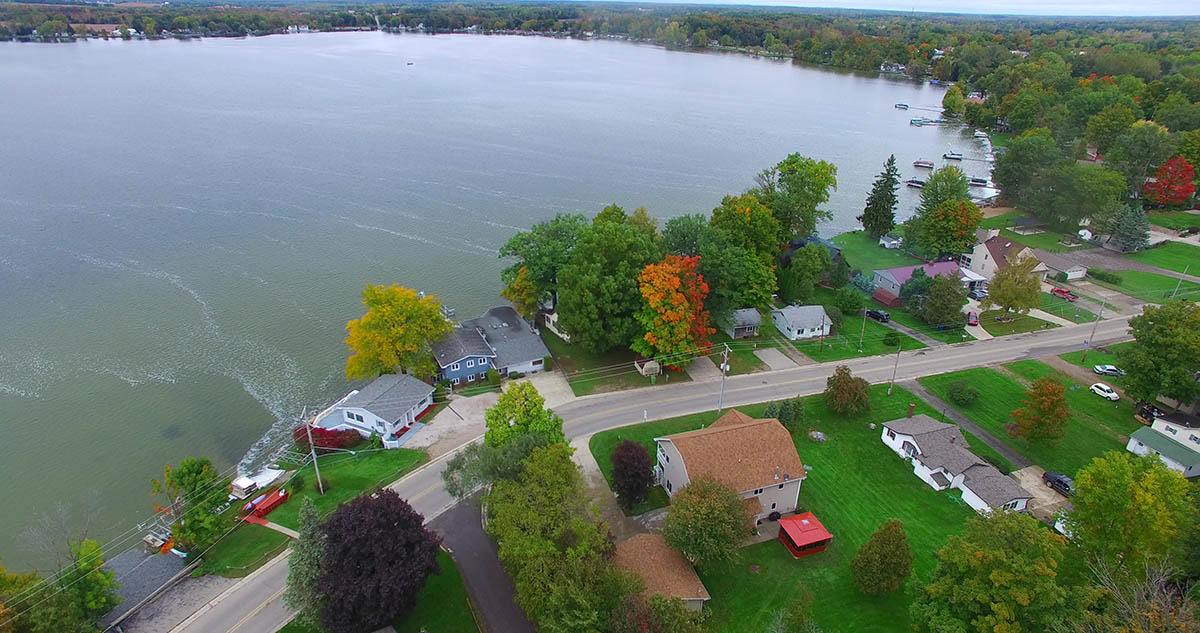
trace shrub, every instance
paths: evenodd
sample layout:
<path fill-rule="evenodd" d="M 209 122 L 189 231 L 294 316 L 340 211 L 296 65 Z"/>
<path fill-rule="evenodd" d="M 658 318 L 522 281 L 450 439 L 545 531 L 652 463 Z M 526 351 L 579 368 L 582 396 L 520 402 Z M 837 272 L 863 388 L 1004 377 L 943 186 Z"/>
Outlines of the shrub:
<path fill-rule="evenodd" d="M 544 357 L 544 371 L 548 371 L 552 370 L 553 366 L 553 357 L 549 355 Z"/>
<path fill-rule="evenodd" d="M 864 297 L 856 288 L 847 286 L 839 289 L 836 294 L 835 303 L 842 313 L 847 315 L 856 314 L 863 308 L 864 301 Z"/>
<path fill-rule="evenodd" d="M 513 372 L 509 372 L 508 377 L 511 380 L 518 379 L 523 377 L 523 373 L 514 371 Z"/>
<path fill-rule="evenodd" d="M 854 416 L 862 414 L 870 409 L 870 384 L 862 378 L 853 376 L 848 366 L 840 365 L 835 368 L 835 372 L 827 381 L 827 387 L 824 393 L 824 397 L 828 407 L 838 415 L 847 416 Z"/>
<path fill-rule="evenodd" d="M 452 392 L 452 385 L 451 381 L 447 379 L 443 379 L 435 384 L 435 400 L 440 401 L 446 400 Z"/>
<path fill-rule="evenodd" d="M 320 449 L 325 448 L 347 449 L 364 441 L 357 431 L 347 429 L 338 431 L 326 429 L 319 427 L 313 427 L 311 433 L 313 442 L 317 447 L 317 453 L 327 452 Z M 294 430 L 293 435 L 297 448 L 300 452 L 308 452 L 310 448 L 305 425 L 302 425 Z"/>
<path fill-rule="evenodd" d="M 612 475 L 613 485 L 619 505 L 627 512 L 640 502 L 645 500 L 654 480 L 652 459 L 644 446 L 631 440 L 625 440 L 617 445 L 610 458 L 613 469 Z"/>
<path fill-rule="evenodd" d="M 831 305 L 826 305 L 824 307 L 832 326 L 832 332 L 840 332 L 844 317 L 842 311 L 837 306 Z"/>
<path fill-rule="evenodd" d="M 882 341 L 887 347 L 897 347 L 900 345 L 901 341 L 899 333 L 895 331 L 890 331 L 883 336 Z"/>
<path fill-rule="evenodd" d="M 287 485 L 292 494 L 300 492 L 304 490 L 307 482 L 303 474 L 297 473 L 290 480 Z"/>
<path fill-rule="evenodd" d="M 493 386 L 499 386 L 501 382 L 501 378 L 498 372 L 494 369 L 489 369 L 486 373 L 486 378 L 488 383 Z"/>
<path fill-rule="evenodd" d="M 951 400 L 956 404 L 962 406 L 969 406 L 975 403 L 979 397 L 979 391 L 964 380 L 959 380 L 950 384 L 948 390 L 948 394 Z"/>
<path fill-rule="evenodd" d="M 779 418 L 780 410 L 781 407 L 779 401 L 771 401 L 766 407 L 764 411 L 764 418 Z"/>
<path fill-rule="evenodd" d="M 1065 283 L 1068 281 L 1068 277 L 1066 273 L 1059 271 L 1055 276 L 1055 280 L 1061 283 Z"/>
<path fill-rule="evenodd" d="M 877 596 L 896 592 L 910 574 L 913 558 L 903 526 L 899 520 L 891 519 L 880 526 L 867 543 L 862 546 L 852 561 L 851 565 L 854 582 L 863 593 Z"/>
<path fill-rule="evenodd" d="M 1088 270 L 1087 275 L 1101 281 L 1114 284 L 1119 284 L 1122 282 L 1122 278 L 1120 274 L 1114 271 L 1097 268 L 1092 268 Z"/>

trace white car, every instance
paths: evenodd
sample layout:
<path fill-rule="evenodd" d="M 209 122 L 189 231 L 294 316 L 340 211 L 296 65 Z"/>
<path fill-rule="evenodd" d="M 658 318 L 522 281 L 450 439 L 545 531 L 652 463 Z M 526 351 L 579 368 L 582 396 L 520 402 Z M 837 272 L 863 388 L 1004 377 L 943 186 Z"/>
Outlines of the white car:
<path fill-rule="evenodd" d="M 1110 401 L 1118 401 L 1121 397 L 1110 387 L 1103 383 L 1096 383 L 1090 386 L 1090 391 Z"/>

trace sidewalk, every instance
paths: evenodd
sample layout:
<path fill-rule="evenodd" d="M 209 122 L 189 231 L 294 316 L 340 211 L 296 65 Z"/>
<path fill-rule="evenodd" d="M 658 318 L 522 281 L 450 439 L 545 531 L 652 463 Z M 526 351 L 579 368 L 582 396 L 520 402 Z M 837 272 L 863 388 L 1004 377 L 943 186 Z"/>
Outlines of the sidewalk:
<path fill-rule="evenodd" d="M 579 466 L 590 496 L 594 500 L 599 519 L 607 522 L 615 542 L 620 542 L 633 535 L 642 531 L 637 523 L 626 516 L 619 506 L 588 446 L 591 435 L 572 440 L 570 445 L 575 451 L 572 458 Z"/>

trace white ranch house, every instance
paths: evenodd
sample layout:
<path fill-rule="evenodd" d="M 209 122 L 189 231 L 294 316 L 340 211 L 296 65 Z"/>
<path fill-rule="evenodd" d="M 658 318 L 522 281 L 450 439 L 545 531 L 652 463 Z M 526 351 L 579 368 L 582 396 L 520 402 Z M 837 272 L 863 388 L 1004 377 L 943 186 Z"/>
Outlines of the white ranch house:
<path fill-rule="evenodd" d="M 399 440 L 417 421 L 418 416 L 433 405 L 434 387 L 408 374 L 390 374 L 381 376 L 359 390 L 352 391 L 312 419 L 314 426 L 331 430 L 355 429 L 365 439 L 374 434 L 381 436 L 385 448 L 398 448 L 402 445 Z"/>
<path fill-rule="evenodd" d="M 1160 418 L 1155 420 L 1152 427 L 1141 427 L 1131 435 L 1126 447 L 1129 452 L 1143 456 L 1157 456 L 1164 465 L 1190 479 L 1200 477 L 1200 451 L 1191 447 L 1196 446 L 1200 450 L 1200 429 L 1192 428 L 1179 424 L 1172 424 Z"/>
<path fill-rule="evenodd" d="M 829 335 L 832 327 L 832 322 L 821 305 L 810 305 L 800 306 L 792 305 L 783 308 L 771 310 L 771 318 L 778 331 L 791 341 L 806 339 Z"/>

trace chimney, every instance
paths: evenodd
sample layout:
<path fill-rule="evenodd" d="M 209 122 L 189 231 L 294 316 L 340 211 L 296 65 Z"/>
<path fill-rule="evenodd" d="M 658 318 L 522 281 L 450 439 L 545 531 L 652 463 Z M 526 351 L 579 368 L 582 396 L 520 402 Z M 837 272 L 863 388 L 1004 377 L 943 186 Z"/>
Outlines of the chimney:
<path fill-rule="evenodd" d="M 914 414 L 915 410 L 915 403 L 909 403 L 909 406 L 906 418 L 912 418 Z"/>

